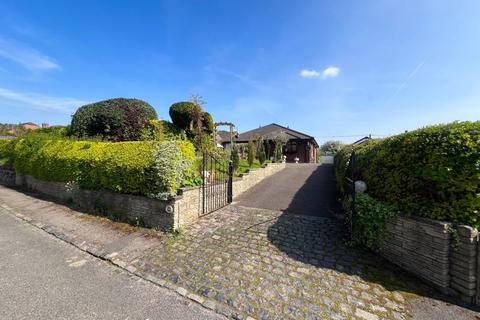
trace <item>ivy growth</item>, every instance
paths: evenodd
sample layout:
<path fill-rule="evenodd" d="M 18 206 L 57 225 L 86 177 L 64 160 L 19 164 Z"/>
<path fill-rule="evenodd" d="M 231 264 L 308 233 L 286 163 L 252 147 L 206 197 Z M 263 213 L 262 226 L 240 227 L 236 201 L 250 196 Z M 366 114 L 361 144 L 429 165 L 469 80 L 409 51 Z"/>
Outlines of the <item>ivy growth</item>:
<path fill-rule="evenodd" d="M 387 219 L 393 218 L 398 214 L 398 210 L 395 206 L 376 199 L 366 194 L 362 194 L 356 196 L 355 210 L 356 210 L 354 219 L 353 238 L 354 244 L 362 245 L 374 251 L 378 251 L 383 246 L 385 238 L 385 227 Z"/>

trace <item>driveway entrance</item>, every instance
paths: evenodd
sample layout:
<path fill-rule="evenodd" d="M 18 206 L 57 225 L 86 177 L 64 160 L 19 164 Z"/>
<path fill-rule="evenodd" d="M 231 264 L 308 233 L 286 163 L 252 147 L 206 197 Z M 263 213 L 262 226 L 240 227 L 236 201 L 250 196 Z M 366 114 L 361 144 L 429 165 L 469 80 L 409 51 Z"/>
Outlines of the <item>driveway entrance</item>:
<path fill-rule="evenodd" d="M 330 217 L 338 209 L 337 200 L 337 192 L 335 179 L 333 173 L 333 168 L 331 164 L 288 164 L 285 169 L 267 178 L 244 193 L 234 200 L 241 206 L 283 211 L 290 213 L 321 217 Z"/>

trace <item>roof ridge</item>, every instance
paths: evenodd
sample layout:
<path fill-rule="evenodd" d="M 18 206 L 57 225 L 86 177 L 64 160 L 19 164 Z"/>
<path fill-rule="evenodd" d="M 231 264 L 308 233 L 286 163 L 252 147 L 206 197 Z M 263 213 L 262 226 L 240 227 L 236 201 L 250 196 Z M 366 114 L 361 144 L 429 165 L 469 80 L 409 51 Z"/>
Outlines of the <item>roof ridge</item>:
<path fill-rule="evenodd" d="M 285 127 L 276 123 L 272 123 L 271 125 L 275 125 L 279 127 L 283 128 L 287 130 L 289 130 L 298 134 L 300 134 L 306 136 L 310 138 L 313 138 L 313 136 L 311 136 L 302 132 L 292 129 L 288 128 L 290 127 Z"/>

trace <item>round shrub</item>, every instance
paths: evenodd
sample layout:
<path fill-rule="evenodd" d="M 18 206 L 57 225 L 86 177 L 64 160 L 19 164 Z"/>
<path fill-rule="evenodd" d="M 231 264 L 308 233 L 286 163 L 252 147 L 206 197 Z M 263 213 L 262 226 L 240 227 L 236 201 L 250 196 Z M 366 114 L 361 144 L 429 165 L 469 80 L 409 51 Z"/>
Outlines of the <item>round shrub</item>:
<path fill-rule="evenodd" d="M 172 120 L 173 124 L 177 126 L 180 129 L 185 130 L 191 132 L 195 127 L 201 120 L 203 112 L 200 106 L 192 102 L 178 102 L 173 104 L 172 104 L 169 110 L 169 114 Z"/>
<path fill-rule="evenodd" d="M 115 98 L 86 105 L 79 108 L 75 113 L 72 118 L 69 134 L 79 137 L 87 137 L 100 136 L 105 139 L 112 141 L 130 141 L 139 140 L 142 130 L 146 128 L 150 120 L 158 119 L 155 109 L 147 103 L 141 100 L 135 99 Z"/>

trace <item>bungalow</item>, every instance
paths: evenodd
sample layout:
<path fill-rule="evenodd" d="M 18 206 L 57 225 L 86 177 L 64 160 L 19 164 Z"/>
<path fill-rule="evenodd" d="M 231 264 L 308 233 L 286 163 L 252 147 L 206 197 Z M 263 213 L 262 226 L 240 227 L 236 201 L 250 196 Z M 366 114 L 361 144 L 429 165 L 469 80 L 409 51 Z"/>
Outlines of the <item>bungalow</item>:
<path fill-rule="evenodd" d="M 297 157 L 300 163 L 315 163 L 318 145 L 314 137 L 308 135 L 274 123 L 239 134 L 236 132 L 233 139 L 236 144 L 246 144 L 251 140 L 255 141 L 261 137 L 266 143 L 266 151 L 267 159 L 273 159 L 275 150 L 275 137 L 282 133 L 287 137 L 287 142 L 282 151 L 282 154 L 286 156 L 287 162 L 294 162 Z M 218 132 L 218 137 L 220 137 L 221 144 L 225 147 L 230 144 L 230 132 Z"/>

